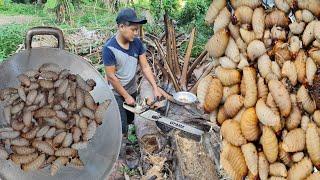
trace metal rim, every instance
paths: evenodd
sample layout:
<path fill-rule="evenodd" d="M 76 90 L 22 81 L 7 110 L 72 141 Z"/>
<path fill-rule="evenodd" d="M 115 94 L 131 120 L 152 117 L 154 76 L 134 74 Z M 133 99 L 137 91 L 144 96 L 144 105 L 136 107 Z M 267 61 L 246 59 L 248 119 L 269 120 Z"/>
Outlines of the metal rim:
<path fill-rule="evenodd" d="M 107 86 L 106 80 L 102 77 L 96 69 L 87 61 L 83 58 L 74 54 L 71 53 L 64 50 L 59 49 L 55 48 L 48 48 L 43 47 L 39 48 L 31 48 L 33 49 L 23 51 L 19 53 L 15 54 L 2 63 L 0 63 L 0 66 L 7 67 L 11 68 L 10 61 L 16 57 L 17 57 L 22 54 L 27 55 L 31 53 L 31 51 L 36 51 L 49 49 L 53 51 L 57 51 L 60 55 L 60 53 L 62 54 L 64 53 L 70 56 L 73 56 L 80 60 L 85 64 L 93 71 L 99 75 L 100 76 L 96 78 L 103 80 Z M 109 170 L 106 168 L 101 179 L 104 179 L 109 176 L 112 172 L 112 170 L 116 163 L 116 161 L 118 158 L 121 146 L 122 135 L 120 131 L 119 130 L 119 135 L 117 132 L 116 136 L 119 136 L 116 138 L 120 140 L 119 145 L 120 146 L 115 145 L 117 146 L 115 151 L 116 155 L 111 158 L 112 164 L 112 166 L 110 170 Z M 120 120 L 120 115 L 119 111 L 118 106 L 115 106 L 115 108 L 116 112 L 112 112 L 118 114 L 116 115 Z M 114 95 L 112 94 L 113 97 L 110 97 L 114 103 L 115 101 L 116 103 Z M 121 129 L 121 122 L 119 119 L 119 126 Z M 2 174 L 1 173 L 0 178 L 2 178 Z"/>
<path fill-rule="evenodd" d="M 196 102 L 197 100 L 197 98 L 195 94 L 189 92 L 183 91 L 179 91 L 181 92 L 175 92 L 177 93 L 173 94 L 173 98 L 178 102 L 184 104 L 191 104 Z"/>

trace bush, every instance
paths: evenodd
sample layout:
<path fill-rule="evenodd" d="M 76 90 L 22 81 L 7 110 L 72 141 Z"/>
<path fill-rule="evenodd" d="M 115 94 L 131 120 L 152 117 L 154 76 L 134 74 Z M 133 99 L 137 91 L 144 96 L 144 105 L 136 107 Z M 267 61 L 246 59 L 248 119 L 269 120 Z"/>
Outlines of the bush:
<path fill-rule="evenodd" d="M 16 25 L 12 24 L 14 25 L 0 26 L 0 40 L 1 44 L 0 49 L 0 62 L 2 61 L 16 51 L 18 45 L 24 42 L 24 38 L 27 30 L 30 28 L 25 25 Z"/>
<path fill-rule="evenodd" d="M 40 6 L 28 4 L 20 4 L 10 3 L 6 3 L 2 6 L 0 6 L 0 14 L 9 15 L 34 15 L 43 17 L 47 14 L 45 14 Z"/>
<path fill-rule="evenodd" d="M 212 0 L 186 0 L 185 5 L 182 10 L 179 14 L 178 18 L 178 27 L 180 27 L 181 31 L 188 33 L 190 33 L 193 27 L 196 27 L 196 36 L 195 41 L 193 45 L 192 54 L 193 57 L 197 57 L 203 51 L 204 47 L 204 46 L 209 38 L 213 33 L 213 28 L 205 24 L 204 18 L 208 8 L 209 7 Z M 184 52 L 187 46 L 186 42 L 180 50 Z"/>

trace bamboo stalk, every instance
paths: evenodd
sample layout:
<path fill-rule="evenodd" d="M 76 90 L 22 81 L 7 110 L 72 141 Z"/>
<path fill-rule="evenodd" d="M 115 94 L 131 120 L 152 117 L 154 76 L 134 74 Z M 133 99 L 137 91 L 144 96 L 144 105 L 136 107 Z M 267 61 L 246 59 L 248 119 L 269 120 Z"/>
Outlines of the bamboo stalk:
<path fill-rule="evenodd" d="M 155 61 L 156 66 L 158 66 L 158 67 L 162 73 L 163 77 L 163 84 L 166 85 L 169 83 L 169 76 L 168 78 L 169 75 L 167 71 L 165 69 L 159 62 L 160 61 L 155 60 L 154 63 Z"/>
<path fill-rule="evenodd" d="M 186 80 L 190 80 L 189 79 L 191 76 L 194 70 L 197 66 L 203 59 L 207 54 L 207 52 L 205 49 L 195 60 L 191 66 L 190 67 L 187 73 Z"/>
<path fill-rule="evenodd" d="M 179 79 L 181 76 L 181 72 L 179 63 L 178 58 L 178 54 L 176 44 L 176 39 L 175 30 L 173 26 L 172 20 L 170 20 L 171 37 L 171 39 L 170 37 L 172 43 L 171 44 L 172 56 L 173 60 L 172 58 L 174 69 L 174 71 Z"/>
<path fill-rule="evenodd" d="M 195 29 L 194 27 L 191 33 L 190 38 L 186 52 L 184 59 L 183 68 L 181 77 L 180 82 L 181 85 L 183 90 L 186 90 L 187 80 L 187 74 L 190 58 L 192 50 L 195 34 Z"/>
<path fill-rule="evenodd" d="M 160 50 L 159 50 L 159 54 L 161 58 L 161 60 L 162 58 L 164 62 L 164 66 L 167 70 L 172 81 L 176 91 L 180 91 L 181 90 L 179 86 L 175 77 L 172 72 L 166 59 L 167 58 L 164 58 L 163 52 Z M 153 41 L 157 44 L 156 45 L 158 48 L 159 49 L 161 49 L 160 44 L 157 40 L 155 40 Z"/>
<path fill-rule="evenodd" d="M 164 18 L 165 26 L 166 42 L 167 54 L 166 58 L 170 69 L 171 70 L 173 71 L 172 56 L 171 49 L 170 44 L 171 46 L 170 40 L 171 42 L 170 35 L 170 28 L 168 15 L 169 14 L 165 13 Z"/>

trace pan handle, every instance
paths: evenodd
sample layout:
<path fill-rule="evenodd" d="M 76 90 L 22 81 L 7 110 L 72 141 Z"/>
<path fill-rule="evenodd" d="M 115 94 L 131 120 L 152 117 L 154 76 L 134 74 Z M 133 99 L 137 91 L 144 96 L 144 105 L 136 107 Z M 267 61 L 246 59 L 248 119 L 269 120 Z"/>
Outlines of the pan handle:
<path fill-rule="evenodd" d="M 31 45 L 33 36 L 38 35 L 52 35 L 56 37 L 58 41 L 58 47 L 56 48 L 63 49 L 64 49 L 64 45 L 65 45 L 63 33 L 60 29 L 53 27 L 43 27 L 39 26 L 41 27 L 35 27 L 30 29 L 27 33 L 25 41 L 25 46 L 27 50 L 29 50 L 33 47 Z"/>

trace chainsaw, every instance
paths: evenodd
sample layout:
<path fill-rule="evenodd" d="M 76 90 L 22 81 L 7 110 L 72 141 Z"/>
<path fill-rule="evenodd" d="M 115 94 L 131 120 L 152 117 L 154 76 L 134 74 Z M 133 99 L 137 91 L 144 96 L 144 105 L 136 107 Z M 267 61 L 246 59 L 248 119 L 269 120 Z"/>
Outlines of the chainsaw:
<path fill-rule="evenodd" d="M 148 120 L 149 120 L 162 123 L 174 128 L 196 135 L 200 136 L 205 132 L 192 126 L 173 120 L 161 115 L 160 113 L 154 110 L 153 109 L 154 104 L 160 101 L 156 100 L 154 101 L 148 105 L 141 105 L 137 104 L 133 105 L 129 105 L 125 103 L 123 103 L 123 107 L 127 110 L 136 114 Z"/>

